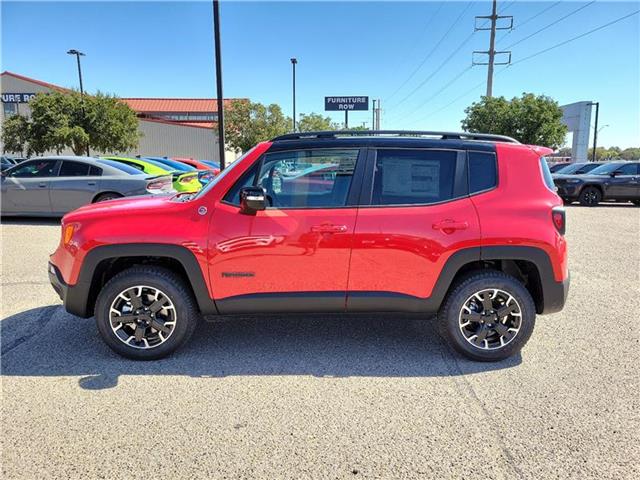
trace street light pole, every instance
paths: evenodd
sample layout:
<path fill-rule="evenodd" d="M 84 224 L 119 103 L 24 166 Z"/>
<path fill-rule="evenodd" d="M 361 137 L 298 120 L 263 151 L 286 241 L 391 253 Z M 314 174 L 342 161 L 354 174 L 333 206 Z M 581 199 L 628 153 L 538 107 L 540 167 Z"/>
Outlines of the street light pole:
<path fill-rule="evenodd" d="M 219 162 L 221 172 L 226 167 L 225 156 L 225 143 L 224 120 L 224 100 L 223 95 L 222 72 L 221 47 L 219 19 L 219 0 L 213 0 L 213 15 L 214 31 L 215 53 L 216 77 L 217 101 L 218 125 Z"/>
<path fill-rule="evenodd" d="M 592 102 L 591 105 L 595 105 L 596 107 L 595 119 L 594 134 L 593 149 L 592 158 L 592 162 L 596 162 L 596 156 L 597 140 L 598 130 L 599 108 L 599 102 Z"/>
<path fill-rule="evenodd" d="M 292 90 L 293 100 L 293 132 L 296 132 L 296 70 L 297 60 L 295 57 L 290 59 L 292 66 L 293 81 L 292 85 L 293 91 Z"/>
<path fill-rule="evenodd" d="M 79 79 L 80 90 L 82 102 L 82 108 L 83 118 L 85 117 L 84 110 L 84 91 L 83 84 L 81 67 L 80 56 L 85 56 L 85 54 L 75 49 L 72 49 L 67 52 L 67 54 L 76 56 Z M 88 144 L 87 145 L 86 152 L 87 156 L 90 156 L 90 152 Z"/>

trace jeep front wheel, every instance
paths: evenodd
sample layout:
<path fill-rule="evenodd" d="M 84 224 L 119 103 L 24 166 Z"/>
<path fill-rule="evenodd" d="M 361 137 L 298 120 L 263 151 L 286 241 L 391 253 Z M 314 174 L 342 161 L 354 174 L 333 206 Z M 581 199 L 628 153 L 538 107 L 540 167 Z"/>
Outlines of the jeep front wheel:
<path fill-rule="evenodd" d="M 527 342 L 533 331 L 535 320 L 535 304 L 530 294 L 518 280 L 501 272 L 488 271 L 475 274 L 455 286 L 446 299 L 438 315 L 438 320 L 441 334 L 456 351 L 471 359 L 479 361 L 496 361 L 504 359 L 518 352 Z"/>
<path fill-rule="evenodd" d="M 95 315 L 98 329 L 105 343 L 114 351 L 128 358 L 139 360 L 151 360 L 161 358 L 171 353 L 186 342 L 194 331 L 198 318 L 198 314 L 192 294 L 179 277 L 166 268 L 141 266 L 128 269 L 113 277 L 103 288 L 98 296 L 95 309 Z"/>

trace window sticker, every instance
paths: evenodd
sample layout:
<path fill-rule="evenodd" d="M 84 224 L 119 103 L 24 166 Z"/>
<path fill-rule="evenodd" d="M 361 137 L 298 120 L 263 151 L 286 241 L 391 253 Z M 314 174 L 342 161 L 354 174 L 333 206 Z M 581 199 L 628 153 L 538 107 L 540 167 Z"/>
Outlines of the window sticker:
<path fill-rule="evenodd" d="M 440 162 L 436 161 L 413 161 L 406 159 L 385 159 L 383 162 L 382 191 L 383 195 L 401 195 L 430 196 L 439 197 Z"/>

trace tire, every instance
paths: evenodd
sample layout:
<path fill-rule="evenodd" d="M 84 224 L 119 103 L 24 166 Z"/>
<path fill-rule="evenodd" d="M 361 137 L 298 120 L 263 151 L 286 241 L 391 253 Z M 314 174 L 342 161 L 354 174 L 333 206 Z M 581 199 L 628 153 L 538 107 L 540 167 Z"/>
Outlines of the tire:
<path fill-rule="evenodd" d="M 636 200 L 632 200 L 632 203 L 637 206 L 640 206 L 640 199 Z"/>
<path fill-rule="evenodd" d="M 438 314 L 438 323 L 441 335 L 454 350 L 472 360 L 489 362 L 503 360 L 519 352 L 529 339 L 534 329 L 536 313 L 534 301 L 524 285 L 515 278 L 498 271 L 488 270 L 473 274 L 454 286 L 446 298 Z M 494 305 L 499 306 L 502 299 L 508 299 L 502 305 L 512 307 L 520 316 L 508 314 L 499 323 L 493 315 L 485 317 L 465 307 L 471 302 L 479 302 L 473 294 L 480 293 L 482 298 L 487 290 L 491 294 L 495 294 Z M 470 322 L 462 315 L 466 313 L 482 318 L 482 323 L 477 319 Z M 500 331 L 505 331 L 505 335 L 500 335 L 497 330 L 488 328 L 500 323 Z M 482 335 L 486 335 L 485 341 L 477 342 Z M 462 326 L 468 321 L 467 327 Z M 493 332 L 488 334 L 482 331 Z"/>
<path fill-rule="evenodd" d="M 602 194 L 600 190 L 596 187 L 590 186 L 586 186 L 581 192 L 579 197 L 580 205 L 585 206 L 593 207 L 598 205 L 602 199 Z"/>
<path fill-rule="evenodd" d="M 125 357 L 136 360 L 155 360 L 167 356 L 186 343 L 193 333 L 198 322 L 199 315 L 193 295 L 181 278 L 166 268 L 151 266 L 140 266 L 130 268 L 114 276 L 100 291 L 95 305 L 95 316 L 98 330 L 105 343 L 115 352 Z M 149 312 L 143 312 L 144 321 L 135 315 L 133 297 L 137 297 Z M 137 317 L 135 321 L 119 323 L 115 319 L 113 329 L 112 322 L 118 315 L 112 314 L 112 306 L 124 317 Z M 165 304 L 155 315 L 148 313 L 155 309 L 153 293 L 158 291 L 161 295 L 154 297 Z M 130 336 L 137 333 L 138 325 L 145 331 L 144 341 Z M 153 320 L 161 320 L 164 333 L 153 328 Z M 125 337 L 129 337 L 129 343 L 125 342 Z M 141 286 L 146 287 L 140 291 Z"/>
<path fill-rule="evenodd" d="M 123 197 L 122 195 L 115 193 L 106 193 L 98 195 L 94 200 L 93 203 L 97 203 L 105 201 L 110 200 L 121 198 Z"/>

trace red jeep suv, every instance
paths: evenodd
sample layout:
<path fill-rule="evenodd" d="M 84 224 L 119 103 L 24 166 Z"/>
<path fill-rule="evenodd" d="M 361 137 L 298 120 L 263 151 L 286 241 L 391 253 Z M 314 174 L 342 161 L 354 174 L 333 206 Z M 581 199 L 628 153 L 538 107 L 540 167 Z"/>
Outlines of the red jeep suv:
<path fill-rule="evenodd" d="M 255 146 L 198 193 L 114 200 L 80 208 L 63 217 L 61 241 L 49 264 L 49 279 L 70 313 L 86 318 L 95 315 L 99 331 L 107 345 L 120 354 L 135 359 L 159 359 L 188 341 L 200 317 L 211 320 L 220 315 L 272 313 L 414 313 L 425 318 L 436 313 L 441 334 L 455 350 L 477 361 L 501 360 L 519 351 L 532 334 L 536 315 L 557 312 L 564 306 L 569 284 L 564 212 L 543 156 L 551 150 L 524 145 L 508 137 L 467 133 L 377 131 L 373 132 L 316 132 L 287 134 Z"/>

